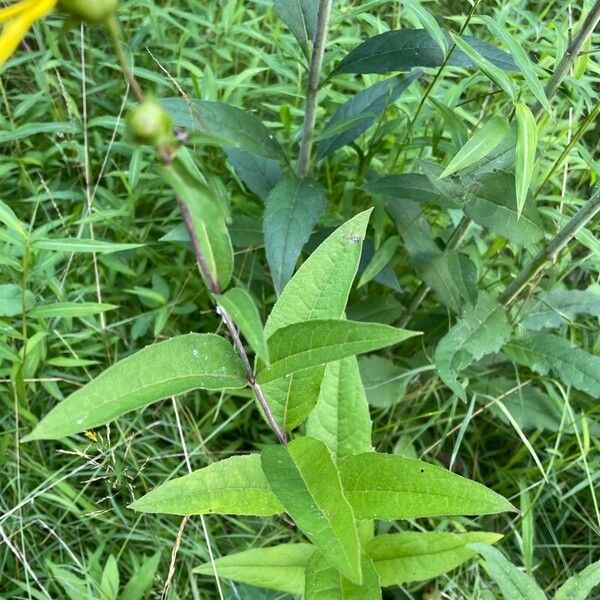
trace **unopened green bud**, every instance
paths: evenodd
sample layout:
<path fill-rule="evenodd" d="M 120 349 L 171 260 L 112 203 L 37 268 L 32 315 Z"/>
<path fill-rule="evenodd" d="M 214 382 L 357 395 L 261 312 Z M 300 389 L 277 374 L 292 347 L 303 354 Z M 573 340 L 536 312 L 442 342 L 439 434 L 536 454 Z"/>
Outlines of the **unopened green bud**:
<path fill-rule="evenodd" d="M 127 118 L 127 124 L 129 132 L 135 141 L 141 144 L 157 145 L 166 144 L 172 141 L 173 123 L 169 115 L 154 98 L 146 98 L 144 101 L 131 111 Z"/>
<path fill-rule="evenodd" d="M 59 6 L 64 10 L 79 20 L 89 24 L 99 24 L 103 23 L 116 12 L 120 0 L 59 0 Z"/>

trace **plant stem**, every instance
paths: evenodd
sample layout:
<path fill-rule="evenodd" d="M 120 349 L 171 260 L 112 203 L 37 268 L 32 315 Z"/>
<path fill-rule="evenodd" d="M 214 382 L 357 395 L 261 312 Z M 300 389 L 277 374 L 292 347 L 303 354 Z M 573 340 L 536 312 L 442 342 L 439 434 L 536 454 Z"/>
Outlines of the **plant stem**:
<path fill-rule="evenodd" d="M 308 174 L 316 121 L 317 99 L 326 44 L 332 5 L 332 0 L 320 0 L 317 14 L 316 29 L 309 69 L 302 139 L 296 171 L 297 177 L 304 177 Z"/>
<path fill-rule="evenodd" d="M 560 251 L 564 249 L 571 239 L 600 212 L 600 185 L 594 191 L 589 199 L 575 214 L 548 245 L 534 257 L 532 261 L 524 268 L 499 297 L 499 303 L 507 307 L 513 303 L 534 278 L 544 270 L 547 264 L 555 260 Z"/>
<path fill-rule="evenodd" d="M 116 55 L 125 77 L 130 86 L 133 93 L 136 99 L 139 103 L 143 102 L 144 98 L 143 90 L 137 81 L 133 72 L 130 67 L 129 62 L 123 47 L 122 37 L 120 33 L 120 27 L 116 15 L 114 15 L 106 21 L 106 25 L 113 43 L 114 48 Z"/>
<path fill-rule="evenodd" d="M 562 82 L 568 73 L 586 41 L 593 32 L 600 20 L 600 0 L 597 0 L 584 22 L 579 32 L 571 42 L 562 58 L 545 87 L 545 91 L 546 95 L 549 100 L 554 96 Z M 538 102 L 534 108 L 533 113 L 539 118 L 543 112 L 543 108 Z"/>

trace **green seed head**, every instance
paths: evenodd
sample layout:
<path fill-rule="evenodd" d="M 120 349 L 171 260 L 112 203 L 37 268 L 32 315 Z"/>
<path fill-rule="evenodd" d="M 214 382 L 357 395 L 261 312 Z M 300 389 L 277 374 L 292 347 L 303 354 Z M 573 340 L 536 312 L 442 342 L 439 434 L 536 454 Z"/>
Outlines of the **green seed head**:
<path fill-rule="evenodd" d="M 127 124 L 129 133 L 136 142 L 141 144 L 158 145 L 169 143 L 172 137 L 172 133 L 174 125 L 169 115 L 154 98 L 147 98 L 140 104 L 130 112 L 127 118 Z"/>
<path fill-rule="evenodd" d="M 59 0 L 59 6 L 74 17 L 88 24 L 99 24 L 103 23 L 116 12 L 120 0 Z"/>

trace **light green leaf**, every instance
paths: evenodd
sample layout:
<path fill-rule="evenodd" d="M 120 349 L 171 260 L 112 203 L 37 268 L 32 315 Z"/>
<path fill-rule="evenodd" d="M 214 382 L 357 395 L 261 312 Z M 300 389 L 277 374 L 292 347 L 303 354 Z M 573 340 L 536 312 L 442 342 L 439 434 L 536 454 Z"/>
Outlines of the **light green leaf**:
<path fill-rule="evenodd" d="M 153 402 L 200 388 L 210 390 L 240 388 L 246 385 L 245 372 L 241 361 L 228 341 L 214 334 L 187 334 L 149 346 L 122 360 L 109 368 L 82 388 L 76 391 L 52 409 L 23 441 L 43 439 L 57 439 L 104 424 L 130 411 L 141 408 Z"/>
<path fill-rule="evenodd" d="M 365 550 L 373 561 L 383 587 L 433 579 L 452 570 L 477 554 L 466 545 L 477 542 L 491 544 L 499 540 L 502 536 L 496 533 L 476 532 L 457 534 L 441 532 L 403 532 L 377 536 L 367 543 Z"/>
<path fill-rule="evenodd" d="M 119 576 L 118 565 L 114 555 L 111 554 L 108 558 L 102 573 L 100 584 L 100 589 L 103 600 L 116 600 L 118 593 L 120 580 Z"/>
<path fill-rule="evenodd" d="M 515 155 L 516 162 L 515 168 L 516 199 L 518 216 L 520 216 L 527 199 L 535 165 L 538 136 L 537 125 L 534 117 L 529 108 L 522 101 L 515 104 L 515 112 L 517 123 L 517 141 Z"/>
<path fill-rule="evenodd" d="M 458 374 L 477 360 L 488 354 L 498 352 L 509 339 L 511 334 L 511 329 L 504 309 L 487 292 L 480 292 L 475 308 L 468 307 L 465 311 L 462 318 L 451 328 L 438 344 L 434 356 L 440 378 L 464 401 L 467 400 L 465 392 L 457 379 Z"/>
<path fill-rule="evenodd" d="M 216 462 L 192 473 L 164 483 L 131 504 L 131 509 L 147 513 L 161 513 L 182 515 L 213 514 L 228 514 L 268 516 L 282 512 L 283 507 L 272 492 L 261 468 L 260 458 L 257 453 L 245 456 L 236 456 Z"/>
<path fill-rule="evenodd" d="M 421 25 L 429 34 L 433 40 L 437 43 L 444 56 L 447 54 L 448 48 L 447 38 L 445 34 L 438 24 L 435 18 L 420 4 L 419 0 L 403 0 L 403 4 L 412 12 L 415 14 Z"/>
<path fill-rule="evenodd" d="M 363 272 L 359 280 L 357 287 L 359 288 L 369 282 L 381 272 L 394 256 L 400 244 L 400 238 L 397 236 L 392 236 L 385 241 L 380 248 L 377 249 L 373 257 Z"/>
<path fill-rule="evenodd" d="M 357 271 L 370 212 L 369 210 L 358 215 L 341 226 L 328 237 L 303 263 L 286 286 L 273 308 L 265 326 L 265 336 L 269 337 L 278 329 L 291 324 L 313 319 L 343 319 L 348 296 Z M 296 373 L 287 378 L 265 384 L 261 387 L 277 420 L 285 429 L 294 428 L 304 420 L 317 401 L 320 386 L 325 367 L 318 367 L 309 371 Z"/>
<path fill-rule="evenodd" d="M 594 587 L 600 585 L 600 560 L 590 565 L 578 573 L 570 577 L 557 591 L 553 600 L 586 600 L 589 596 Z"/>
<path fill-rule="evenodd" d="M 478 553 L 485 559 L 487 568 L 489 575 L 493 578 L 500 588 L 506 600 L 547 600 L 546 596 L 533 579 L 517 568 L 504 557 L 500 551 L 486 544 L 475 543 L 468 546 Z"/>
<path fill-rule="evenodd" d="M 304 590 L 304 579 L 306 566 L 315 551 L 315 547 L 305 543 L 297 544 L 281 544 L 273 547 L 261 548 L 255 548 L 216 559 L 214 563 L 217 572 L 220 577 L 263 588 L 300 595 Z M 213 567 L 211 563 L 207 563 L 195 568 L 193 572 L 205 575 L 213 575 Z"/>
<path fill-rule="evenodd" d="M 90 253 L 107 254 L 140 248 L 143 244 L 114 243 L 92 239 L 68 238 L 60 239 L 37 239 L 33 241 L 31 245 L 33 249 L 72 253 Z"/>
<path fill-rule="evenodd" d="M 136 570 L 131 578 L 128 582 L 120 595 L 119 600 L 142 600 L 144 593 L 148 591 L 153 585 L 154 579 L 160 560 L 161 554 L 158 552 L 151 557 L 143 562 L 143 564 Z"/>
<path fill-rule="evenodd" d="M 247 291 L 240 288 L 234 288 L 229 290 L 224 294 L 216 297 L 219 304 L 229 313 L 251 347 L 258 357 L 267 364 L 269 364 L 269 359 L 268 348 L 264 337 L 262 321 L 257 307 L 254 301 Z"/>
<path fill-rule="evenodd" d="M 535 69 L 528 55 L 519 42 L 507 31 L 497 23 L 494 19 L 484 14 L 481 19 L 492 33 L 502 41 L 508 49 L 513 58 L 517 64 L 526 82 L 534 95 L 547 112 L 551 113 L 551 107 L 543 87 L 537 76 Z"/>
<path fill-rule="evenodd" d="M 315 552 L 309 561 L 306 568 L 305 591 L 304 600 L 381 600 L 381 593 L 378 574 L 370 558 L 365 555 L 361 558 L 363 578 L 362 584 L 356 584 L 346 578 L 335 568 L 329 564 L 324 556 L 319 552 Z"/>
<path fill-rule="evenodd" d="M 23 295 L 21 288 L 14 284 L 0 284 L 0 317 L 11 317 L 22 314 L 23 310 L 27 311 L 33 306 L 34 300 L 34 296 L 27 289 Z"/>
<path fill-rule="evenodd" d="M 34 318 L 56 318 L 83 317 L 97 314 L 117 308 L 115 305 L 109 304 L 86 302 L 77 303 L 63 302 L 36 306 L 27 312 L 28 316 Z"/>
<path fill-rule="evenodd" d="M 456 110 L 439 102 L 434 97 L 429 97 L 428 99 L 435 107 L 442 116 L 446 126 L 449 129 L 454 145 L 458 148 L 462 147 L 467 141 L 468 137 L 468 129 L 464 119 L 458 114 Z"/>
<path fill-rule="evenodd" d="M 69 600 L 79 600 L 90 596 L 90 591 L 85 580 L 79 578 L 70 570 L 49 562 L 48 565 L 55 583 L 59 584 Z"/>
<path fill-rule="evenodd" d="M 205 281 L 208 288 L 212 290 L 214 280 L 222 290 L 226 288 L 232 277 L 234 262 L 232 246 L 224 216 L 223 208 L 206 183 L 199 178 L 197 173 L 192 172 L 186 165 L 188 158 L 180 149 L 181 156 L 177 156 L 169 165 L 157 167 L 157 171 L 162 178 L 174 191 L 180 204 L 182 212 L 188 216 L 192 226 L 194 239 L 191 243 L 198 246 L 201 251 L 210 276 Z"/>
<path fill-rule="evenodd" d="M 401 400 L 404 396 L 406 386 L 411 377 L 405 377 L 405 370 L 398 367 L 391 360 L 387 358 L 375 355 L 363 356 L 358 359 L 360 374 L 368 402 L 371 406 L 378 407 L 389 407 Z"/>
<path fill-rule="evenodd" d="M 440 516 L 490 514 L 516 510 L 508 500 L 482 485 L 457 475 L 445 469 L 417 460 L 395 455 L 372 452 L 348 457 L 340 462 L 340 473 L 344 491 L 354 510 L 357 519 L 377 519 L 390 520 Z"/>
<path fill-rule="evenodd" d="M 525 366 L 542 375 L 546 375 L 551 371 L 563 382 L 596 398 L 600 396 L 600 357 L 589 353 L 577 347 L 568 340 L 552 334 L 541 333 L 521 340 L 513 340 L 505 346 L 504 351 L 513 361 Z"/>
<path fill-rule="evenodd" d="M 469 166 L 491 153 L 511 131 L 505 118 L 498 116 L 494 116 L 473 135 L 454 157 L 439 177 L 441 179 Z"/>
<path fill-rule="evenodd" d="M 17 233 L 23 238 L 27 238 L 27 230 L 23 223 L 20 221 L 14 212 L 8 205 L 1 201 L 0 202 L 0 223 L 2 223 L 12 230 Z"/>
<path fill-rule="evenodd" d="M 339 474 L 329 451 L 323 442 L 309 437 L 298 437 L 286 447 L 280 446 L 267 447 L 261 454 L 262 467 L 271 488 L 295 523 L 330 563 L 346 577 L 355 583 L 361 583 L 360 546 L 352 509 L 344 496 Z"/>
<path fill-rule="evenodd" d="M 263 228 L 266 254 L 276 292 L 280 294 L 292 276 L 302 249 L 312 234 L 314 225 L 325 209 L 326 203 L 326 191 L 318 182 L 310 178 L 301 179 L 292 174 L 283 178 L 273 189 L 266 200 Z"/>
<path fill-rule="evenodd" d="M 453 41 L 479 68 L 482 72 L 508 95 L 511 99 L 515 100 L 515 92 L 513 84 L 507 74 L 500 68 L 494 65 L 481 54 L 471 45 L 467 42 L 465 38 L 460 37 L 451 32 L 449 33 Z"/>
<path fill-rule="evenodd" d="M 336 461 L 348 455 L 371 451 L 371 438 L 372 424 L 364 389 L 361 381 L 356 357 L 349 357 L 340 361 L 329 363 L 326 367 L 317 403 L 308 418 L 306 428 L 307 435 L 320 440 L 327 445 Z"/>
<path fill-rule="evenodd" d="M 347 357 L 372 351 L 393 345 L 420 333 L 391 327 L 387 325 L 341 320 L 313 320 L 302 323 L 296 323 L 277 330 L 267 341 L 271 361 L 270 366 L 257 367 L 257 379 L 260 383 L 276 380 L 294 372 L 310 368 Z"/>

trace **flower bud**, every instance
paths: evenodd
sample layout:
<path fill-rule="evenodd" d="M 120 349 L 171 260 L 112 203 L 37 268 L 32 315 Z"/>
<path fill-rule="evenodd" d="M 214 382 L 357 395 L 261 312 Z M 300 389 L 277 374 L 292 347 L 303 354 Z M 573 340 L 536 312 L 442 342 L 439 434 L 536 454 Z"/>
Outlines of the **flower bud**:
<path fill-rule="evenodd" d="M 76 18 L 88 24 L 99 24 L 103 23 L 116 12 L 120 0 L 59 0 L 59 6 L 64 10 Z"/>
<path fill-rule="evenodd" d="M 173 129 L 174 125 L 169 115 L 154 98 L 147 98 L 130 112 L 127 118 L 128 131 L 136 142 L 141 144 L 158 145 L 169 143 L 172 139 Z"/>

